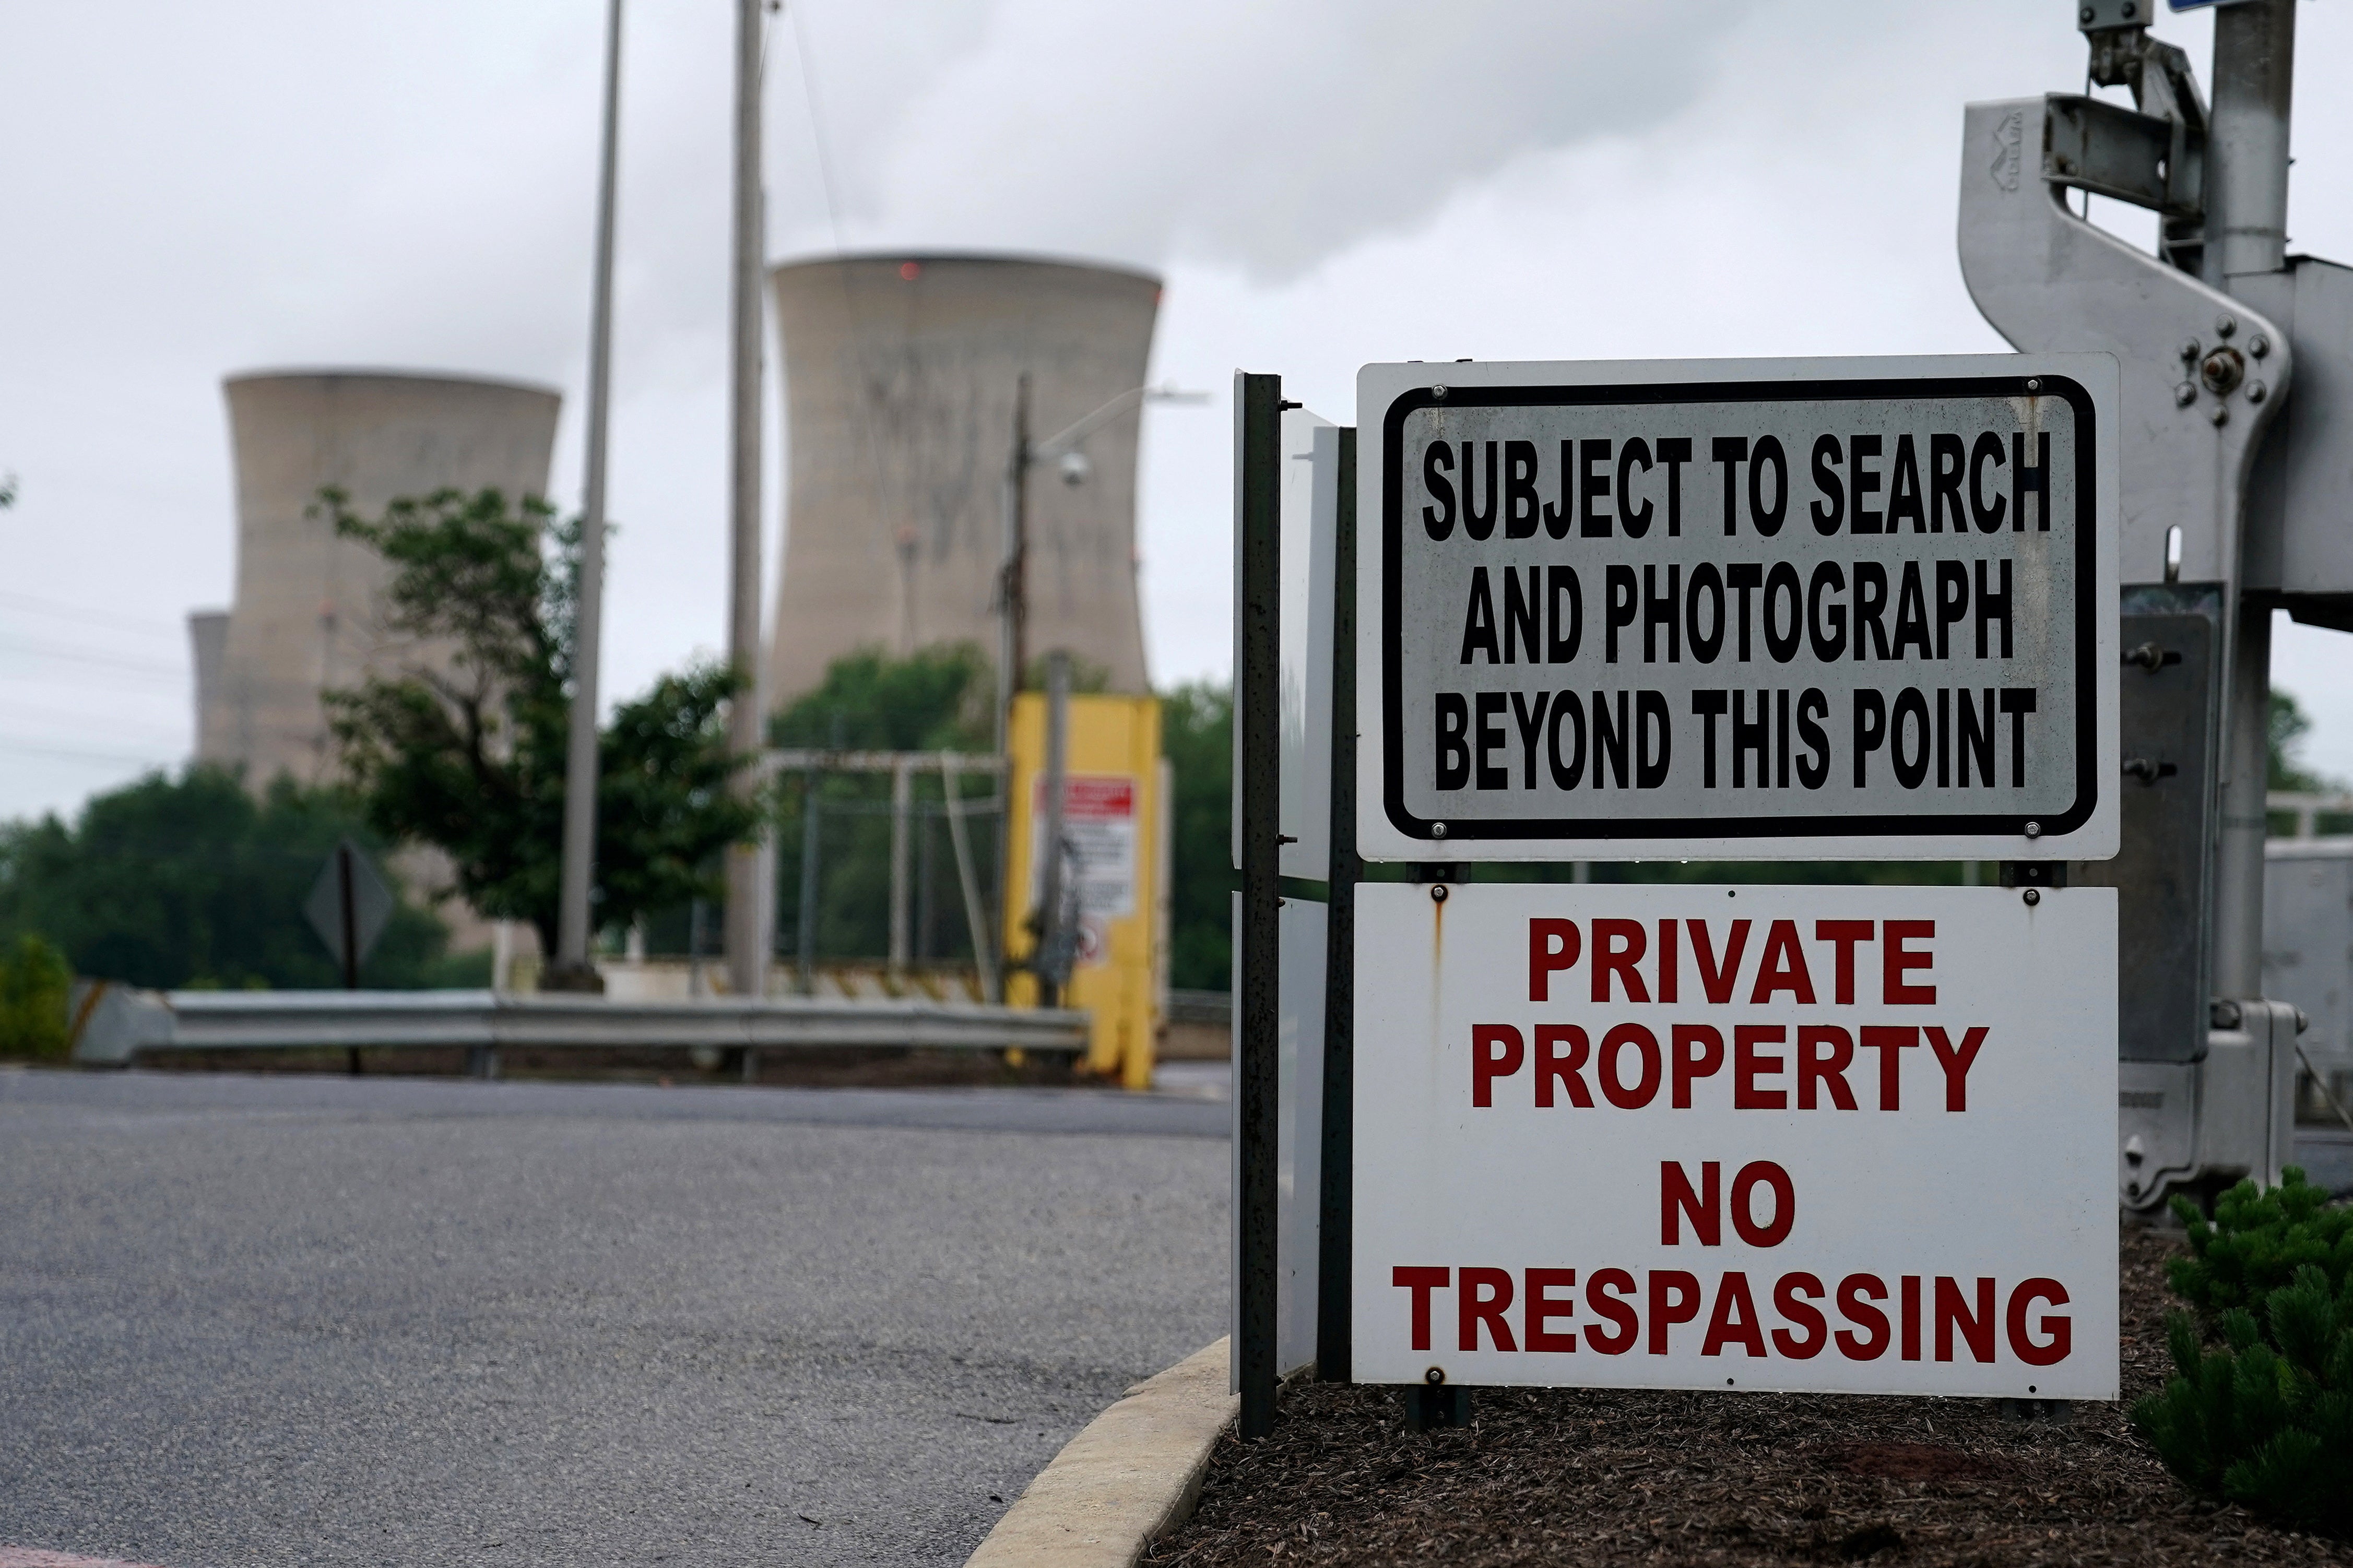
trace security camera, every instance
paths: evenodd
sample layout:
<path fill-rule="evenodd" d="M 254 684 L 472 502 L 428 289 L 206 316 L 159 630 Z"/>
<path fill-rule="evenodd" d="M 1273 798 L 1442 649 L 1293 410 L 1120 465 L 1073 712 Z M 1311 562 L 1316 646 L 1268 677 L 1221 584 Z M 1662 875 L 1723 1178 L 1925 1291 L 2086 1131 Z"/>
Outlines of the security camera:
<path fill-rule="evenodd" d="M 1064 454 L 1060 460 L 1059 469 L 1062 481 L 1068 486 L 1076 487 L 1083 483 L 1091 476 L 1092 464 L 1082 451 L 1073 450 Z"/>

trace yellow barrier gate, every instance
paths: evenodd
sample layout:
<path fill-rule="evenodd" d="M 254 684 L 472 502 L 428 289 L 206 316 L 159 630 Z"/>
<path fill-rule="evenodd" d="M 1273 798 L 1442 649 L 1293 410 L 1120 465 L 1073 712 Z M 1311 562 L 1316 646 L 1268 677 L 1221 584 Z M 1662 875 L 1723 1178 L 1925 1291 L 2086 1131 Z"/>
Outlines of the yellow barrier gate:
<path fill-rule="evenodd" d="M 1161 786 L 1159 701 L 1150 697 L 1074 695 L 1069 698 L 1063 816 L 1067 878 L 1075 882 L 1079 931 L 1076 963 L 1062 1005 L 1086 1010 L 1092 1017 L 1087 1067 L 1138 1090 L 1151 1087 L 1159 1008 L 1156 981 L 1164 802 Z M 1008 866 L 1005 951 L 1018 960 L 1034 953 L 1039 937 L 1030 923 L 1047 868 L 1039 833 L 1046 816 L 1047 697 L 1026 691 L 1015 699 L 1009 724 Z M 1006 1001 L 1013 1005 L 1037 1005 L 1039 989 L 1034 973 L 1008 972 Z"/>

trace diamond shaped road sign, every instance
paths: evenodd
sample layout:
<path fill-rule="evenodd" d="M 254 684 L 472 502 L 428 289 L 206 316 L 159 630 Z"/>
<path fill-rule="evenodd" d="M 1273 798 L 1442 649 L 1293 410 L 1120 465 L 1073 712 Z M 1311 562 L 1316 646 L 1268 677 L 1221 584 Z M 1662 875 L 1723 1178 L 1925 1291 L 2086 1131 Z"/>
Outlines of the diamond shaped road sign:
<path fill-rule="evenodd" d="M 304 912 L 313 929 L 347 976 L 364 960 L 378 940 L 396 905 L 396 897 L 364 850 L 346 837 L 329 855 L 304 903 Z M 349 946 L 355 951 L 346 956 L 347 931 Z"/>

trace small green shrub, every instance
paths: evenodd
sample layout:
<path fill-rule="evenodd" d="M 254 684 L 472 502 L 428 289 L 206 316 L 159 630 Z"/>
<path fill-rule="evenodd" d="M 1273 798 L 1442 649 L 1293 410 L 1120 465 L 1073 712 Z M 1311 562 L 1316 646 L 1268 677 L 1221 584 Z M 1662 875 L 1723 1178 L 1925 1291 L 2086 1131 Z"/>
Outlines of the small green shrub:
<path fill-rule="evenodd" d="M 2264 1191 L 2249 1180 L 2222 1194 L 2211 1225 L 2183 1198 L 2173 1202 L 2189 1232 L 2190 1254 L 2168 1264 L 2169 1283 L 2196 1313 L 2176 1311 L 2168 1321 L 2168 1346 L 2177 1373 L 2163 1392 L 2137 1402 L 2132 1418 L 2171 1471 L 2194 1489 L 2235 1501 L 2284 1527 L 2353 1535 L 2353 1213 L 2289 1167 L 2280 1186 Z"/>
<path fill-rule="evenodd" d="M 0 950 L 0 1057 L 51 1058 L 64 1058 L 69 1048 L 68 1009 L 72 973 L 61 952 L 39 936 L 29 932 L 20 935 L 12 951 Z"/>

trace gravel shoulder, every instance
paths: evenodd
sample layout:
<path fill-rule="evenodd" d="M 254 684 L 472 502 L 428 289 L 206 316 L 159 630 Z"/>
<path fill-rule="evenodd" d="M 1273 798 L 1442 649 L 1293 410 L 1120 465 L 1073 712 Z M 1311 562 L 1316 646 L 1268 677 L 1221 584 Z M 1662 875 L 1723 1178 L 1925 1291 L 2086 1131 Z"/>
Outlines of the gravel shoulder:
<path fill-rule="evenodd" d="M 2072 1406 L 2062 1419 L 2023 1419 L 1991 1400 L 1557 1390 L 1481 1390 L 1471 1428 L 1405 1433 L 1400 1392 L 1385 1388 L 1298 1384 L 1285 1389 L 1276 1434 L 1256 1446 L 1221 1438 L 1194 1519 L 1155 1544 L 1144 1561 L 1166 1568 L 1293 1562 L 1341 1564 L 1789 1564 L 1872 1562 L 1917 1565 L 2353 1563 L 2353 1546 L 2273 1531 L 2237 1508 L 2213 1506 L 2179 1489 L 2130 1427 L 2125 1409 L 2168 1375 L 2162 1261 L 2179 1243 L 2178 1234 L 2129 1229 L 2123 1242 L 2123 1403 Z"/>

